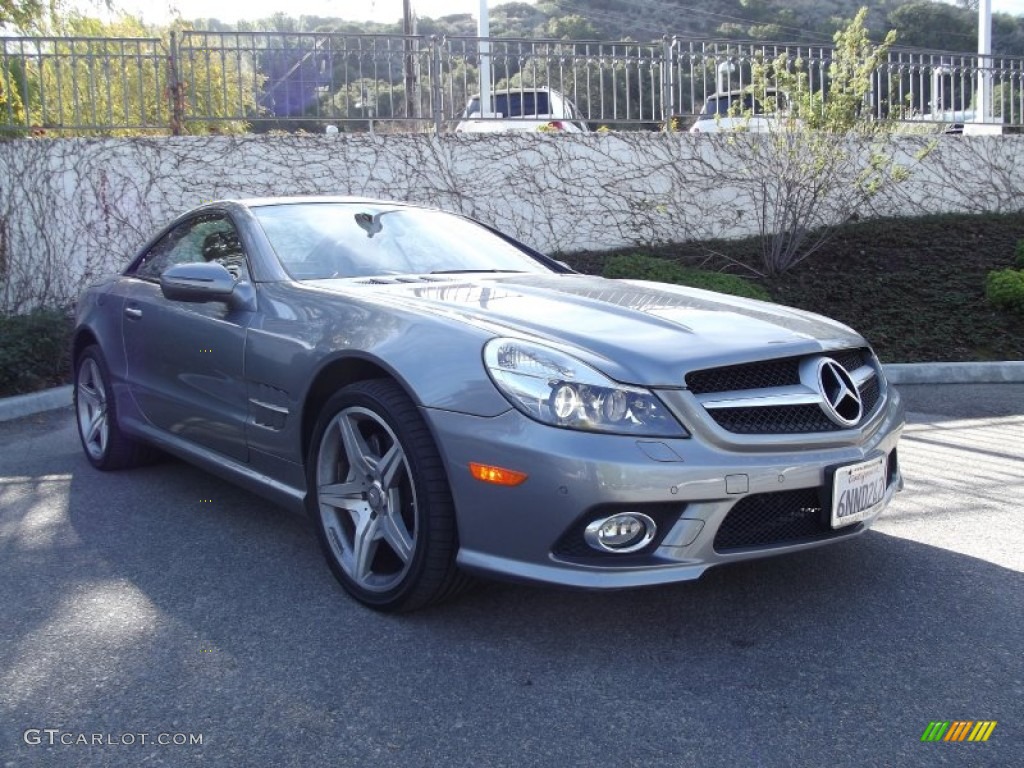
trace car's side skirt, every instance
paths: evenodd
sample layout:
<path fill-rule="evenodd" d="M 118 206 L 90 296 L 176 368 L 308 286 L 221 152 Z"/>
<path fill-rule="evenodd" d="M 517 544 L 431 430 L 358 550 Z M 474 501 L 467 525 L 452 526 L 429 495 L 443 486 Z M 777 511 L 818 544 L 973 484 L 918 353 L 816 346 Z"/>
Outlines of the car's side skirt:
<path fill-rule="evenodd" d="M 177 437 L 143 422 L 133 419 L 123 419 L 122 427 L 135 436 L 202 469 L 244 488 L 292 511 L 305 514 L 305 489 L 295 488 L 247 466 L 231 458 Z"/>

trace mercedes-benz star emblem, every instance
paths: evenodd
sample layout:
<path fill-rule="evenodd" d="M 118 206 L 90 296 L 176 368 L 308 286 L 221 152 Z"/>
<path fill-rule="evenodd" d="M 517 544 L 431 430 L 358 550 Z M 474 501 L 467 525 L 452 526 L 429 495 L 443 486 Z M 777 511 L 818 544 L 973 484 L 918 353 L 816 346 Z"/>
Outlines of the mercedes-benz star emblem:
<path fill-rule="evenodd" d="M 846 369 L 834 359 L 822 358 L 818 365 L 818 385 L 823 397 L 821 407 L 829 418 L 842 427 L 853 427 L 859 422 L 863 414 L 863 403 L 855 383 Z"/>

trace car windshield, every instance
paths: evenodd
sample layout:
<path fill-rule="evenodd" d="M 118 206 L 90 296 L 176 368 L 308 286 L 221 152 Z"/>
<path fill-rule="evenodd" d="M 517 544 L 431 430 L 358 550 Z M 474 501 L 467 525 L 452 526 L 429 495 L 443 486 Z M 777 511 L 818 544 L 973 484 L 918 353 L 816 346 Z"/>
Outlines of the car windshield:
<path fill-rule="evenodd" d="M 541 91 L 525 91 L 492 94 L 493 112 L 504 117 L 515 117 L 544 115 L 551 114 L 548 93 Z M 463 117 L 469 117 L 473 115 L 479 115 L 481 111 L 479 96 L 472 98 Z"/>
<path fill-rule="evenodd" d="M 740 94 L 731 94 L 708 98 L 700 115 L 705 117 L 717 115 L 729 116 L 732 105 L 737 104 L 736 108 L 743 113 L 764 114 L 765 111 L 760 101 L 756 100 L 749 94 L 742 95 L 742 104 Z"/>
<path fill-rule="evenodd" d="M 257 206 L 252 209 L 282 264 L 292 277 L 301 280 L 416 274 L 475 272 L 529 272 L 542 273 L 555 271 L 533 256 L 478 224 L 458 216 L 431 210 L 374 204 L 340 203 L 310 203 Z"/>

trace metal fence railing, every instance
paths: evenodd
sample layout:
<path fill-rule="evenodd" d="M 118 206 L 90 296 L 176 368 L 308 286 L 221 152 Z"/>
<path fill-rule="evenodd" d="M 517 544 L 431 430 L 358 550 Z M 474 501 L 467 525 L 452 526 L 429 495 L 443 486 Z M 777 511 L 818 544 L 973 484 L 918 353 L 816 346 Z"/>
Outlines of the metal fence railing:
<path fill-rule="evenodd" d="M 77 131 L 168 130 L 171 114 L 166 95 L 168 70 L 166 50 L 160 40 L 146 38 L 23 37 L 0 39 L 0 128 L 40 129 L 52 126 Z"/>
<path fill-rule="evenodd" d="M 807 87 L 828 97 L 831 48 L 773 44 L 693 41 L 668 37 L 651 43 L 301 33 L 184 31 L 167 39 L 19 37 L 0 38 L 0 133 L 83 134 L 225 132 L 335 128 L 354 131 L 453 131 L 480 86 L 481 65 L 486 62 L 493 94 L 514 94 L 500 102 L 506 109 L 480 109 L 483 118 L 525 119 L 540 112 L 533 94 L 542 90 L 570 101 L 571 117 L 591 128 L 655 128 L 674 118 L 684 123 L 699 113 L 710 93 L 741 89 L 750 84 L 752 64 L 782 58 L 805 72 Z M 979 88 L 986 94 L 990 120 L 1017 127 L 1024 127 L 1024 59 L 902 50 L 892 52 L 876 73 L 867 109 L 874 118 L 960 123 L 976 119 Z"/>

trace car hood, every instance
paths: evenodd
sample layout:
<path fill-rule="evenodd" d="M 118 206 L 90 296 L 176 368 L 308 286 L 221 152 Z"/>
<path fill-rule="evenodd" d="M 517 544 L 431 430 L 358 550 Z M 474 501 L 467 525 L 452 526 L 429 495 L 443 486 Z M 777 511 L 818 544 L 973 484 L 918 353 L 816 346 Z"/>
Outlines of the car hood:
<path fill-rule="evenodd" d="M 385 283 L 375 280 L 318 280 L 317 287 L 349 293 L 356 286 L 361 297 L 423 313 L 447 316 L 501 335 L 532 338 L 557 346 L 583 359 L 617 381 L 650 386 L 682 386 L 682 375 L 689 370 L 865 345 L 863 338 L 842 324 L 808 312 L 713 292 L 652 282 L 616 280 L 580 275 L 551 275 L 477 276 L 440 281 Z"/>

